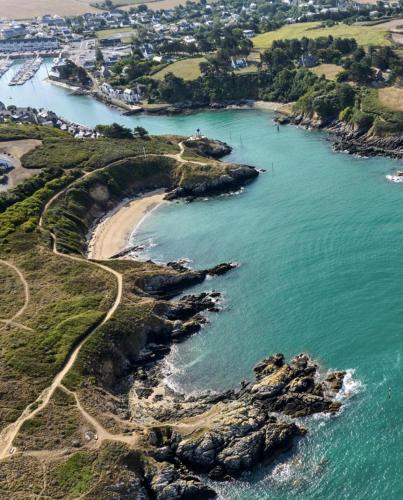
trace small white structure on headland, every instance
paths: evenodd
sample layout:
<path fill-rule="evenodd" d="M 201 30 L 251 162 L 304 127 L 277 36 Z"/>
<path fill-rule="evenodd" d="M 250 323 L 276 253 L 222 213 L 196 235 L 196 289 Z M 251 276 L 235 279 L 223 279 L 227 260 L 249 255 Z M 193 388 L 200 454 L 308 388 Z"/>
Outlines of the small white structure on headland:
<path fill-rule="evenodd" d="M 188 140 L 199 140 L 204 139 L 207 137 L 201 134 L 201 130 L 198 128 L 197 128 L 195 133 L 191 136 L 190 136 Z"/>

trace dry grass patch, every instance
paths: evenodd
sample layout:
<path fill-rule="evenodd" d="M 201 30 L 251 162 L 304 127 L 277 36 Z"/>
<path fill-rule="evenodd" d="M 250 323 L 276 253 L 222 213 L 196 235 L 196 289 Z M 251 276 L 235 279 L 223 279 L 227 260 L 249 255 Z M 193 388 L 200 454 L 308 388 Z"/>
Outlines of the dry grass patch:
<path fill-rule="evenodd" d="M 154 11 L 166 9 L 170 9 L 180 5 L 184 5 L 186 2 L 186 0 L 159 0 L 148 2 L 134 2 L 131 0 L 129 0 L 124 3 L 128 4 L 121 8 L 127 11 L 131 9 L 137 3 L 142 3 L 146 4 L 148 8 Z"/>
<path fill-rule="evenodd" d="M 261 34 L 253 38 L 253 43 L 255 47 L 261 50 L 269 48 L 275 40 L 286 39 L 299 39 L 303 37 L 314 39 L 324 36 L 332 35 L 335 38 L 355 38 L 358 44 L 364 46 L 373 45 L 377 46 L 384 45 L 391 45 L 391 41 L 387 38 L 388 30 L 379 26 L 367 26 L 353 25 L 349 26 L 341 23 L 331 27 L 321 27 L 321 22 L 309 22 L 294 24 L 284 26 L 278 30 Z"/>
<path fill-rule="evenodd" d="M 344 69 L 342 67 L 335 64 L 322 64 L 316 67 L 312 68 L 311 67 L 311 71 L 320 77 L 320 76 L 325 75 L 325 77 L 329 80 L 336 80 L 337 74 Z"/>
<path fill-rule="evenodd" d="M 382 104 L 389 109 L 395 111 L 399 111 L 403 112 L 403 88 L 391 87 L 379 89 L 378 94 L 379 99 Z"/>
<path fill-rule="evenodd" d="M 201 76 L 201 72 L 199 66 L 201 62 L 205 62 L 207 60 L 203 57 L 199 57 L 195 58 L 190 58 L 177 61 L 167 66 L 153 75 L 153 79 L 162 80 L 167 73 L 172 73 L 176 76 L 184 79 L 185 80 L 192 80 L 196 79 Z"/>
<path fill-rule="evenodd" d="M 4 264 L 0 262 L 0 319 L 9 319 L 24 305 L 24 290 L 20 279 L 16 272 Z M 1 322 L 0 325 L 0 332 L 4 326 Z"/>
<path fill-rule="evenodd" d="M 14 443 L 19 450 L 36 450 L 68 448 L 82 446 L 89 443 L 94 437 L 95 430 L 83 417 L 77 407 L 74 397 L 58 388 L 47 407 L 32 418 L 24 423 Z"/>
<path fill-rule="evenodd" d="M 88 12 L 99 12 L 99 10 L 90 5 L 90 1 L 84 0 L 0 0 L 0 17 L 11 19 L 27 19 L 45 15 L 45 14 L 65 16 L 70 16 L 81 15 Z"/>

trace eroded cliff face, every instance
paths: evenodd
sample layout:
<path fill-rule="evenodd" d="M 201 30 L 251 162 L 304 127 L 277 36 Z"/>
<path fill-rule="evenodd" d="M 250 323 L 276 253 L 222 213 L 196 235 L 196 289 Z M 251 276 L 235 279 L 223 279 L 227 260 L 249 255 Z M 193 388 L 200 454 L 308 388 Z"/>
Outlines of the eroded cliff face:
<path fill-rule="evenodd" d="M 324 121 L 314 117 L 297 114 L 288 118 L 280 117 L 277 121 L 281 124 L 292 123 L 304 127 L 322 129 L 330 133 L 333 141 L 335 151 L 346 152 L 363 156 L 388 156 L 394 158 L 403 158 L 403 135 L 400 133 L 392 133 L 380 136 L 373 133 L 371 129 L 368 131 L 337 120 L 331 121 Z"/>

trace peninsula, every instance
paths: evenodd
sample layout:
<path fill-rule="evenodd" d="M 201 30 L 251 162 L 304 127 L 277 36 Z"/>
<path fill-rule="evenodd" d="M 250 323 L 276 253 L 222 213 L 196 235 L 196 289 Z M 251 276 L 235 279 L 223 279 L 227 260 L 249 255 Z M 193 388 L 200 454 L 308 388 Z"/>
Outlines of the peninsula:
<path fill-rule="evenodd" d="M 232 190 L 257 178 L 258 172 L 254 167 L 225 163 L 216 159 L 230 150 L 227 145 L 204 138 L 189 140 L 174 136 L 121 139 L 100 138 L 86 141 L 74 139 L 68 134 L 45 126 L 0 125 L 0 138 L 41 141 L 20 159 L 25 168 L 51 166 L 1 196 L 0 264 L 4 278 L 2 293 L 2 329 L 0 465 L 3 496 L 17 498 L 21 493 L 56 498 L 113 498 L 117 495 L 135 498 L 214 498 L 216 492 L 203 478 L 229 480 L 261 463 L 269 463 L 292 446 L 295 439 L 307 431 L 297 418 L 320 412 L 335 414 L 341 405 L 336 396 L 342 387 L 345 372 L 320 374 L 314 361 L 303 353 L 287 363 L 281 354 L 269 357 L 255 367 L 255 380 L 241 383 L 241 388 L 222 393 L 209 392 L 197 398 L 173 392 L 164 383 L 160 362 L 174 344 L 199 331 L 206 320 L 202 311 L 220 312 L 220 292 L 214 291 L 182 296 L 183 291 L 210 276 L 218 276 L 237 272 L 234 264 L 224 262 L 208 270 L 191 270 L 176 262 L 164 266 L 127 259 L 110 259 L 107 250 L 101 260 L 87 259 L 87 234 L 105 214 L 114 210 L 117 217 L 122 200 L 159 189 L 167 190 L 167 199 L 203 196 Z"/>

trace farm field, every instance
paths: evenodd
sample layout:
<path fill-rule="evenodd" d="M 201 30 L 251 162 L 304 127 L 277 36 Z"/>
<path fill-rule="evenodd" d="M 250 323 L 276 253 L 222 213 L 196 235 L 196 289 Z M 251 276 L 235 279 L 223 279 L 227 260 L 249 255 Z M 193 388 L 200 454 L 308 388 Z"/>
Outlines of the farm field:
<path fill-rule="evenodd" d="M 386 107 L 394 111 L 399 111 L 403 112 L 403 88 L 392 87 L 380 88 L 378 92 L 378 97 L 381 103 Z"/>
<path fill-rule="evenodd" d="M 46 14 L 66 16 L 81 15 L 88 12 L 98 12 L 98 9 L 90 5 L 90 0 L 0 0 L 0 17 L 12 19 L 26 19 L 44 15 Z"/>
<path fill-rule="evenodd" d="M 199 57 L 195 58 L 191 58 L 180 60 L 168 65 L 153 75 L 151 77 L 158 80 L 162 80 L 167 73 L 172 73 L 176 76 L 184 79 L 185 80 L 193 80 L 201 76 L 199 64 L 207 60 L 203 57 Z M 233 71 L 238 74 L 253 73 L 257 71 L 257 68 L 255 64 L 251 64 L 250 66 Z"/>
<path fill-rule="evenodd" d="M 311 71 L 320 77 L 320 76 L 325 75 L 326 78 L 330 80 L 335 80 L 338 73 L 344 69 L 340 66 L 335 64 L 322 64 L 318 66 L 311 68 Z"/>
<path fill-rule="evenodd" d="M 153 79 L 162 80 L 166 74 L 171 73 L 178 77 L 182 78 L 186 80 L 193 80 L 198 78 L 201 74 L 199 64 L 207 60 L 203 57 L 199 57 L 195 58 L 190 58 L 177 61 L 165 67 L 153 75 L 152 74 Z"/>
<path fill-rule="evenodd" d="M 96 34 L 97 38 L 101 39 L 108 38 L 121 38 L 125 41 L 130 40 L 131 36 L 136 34 L 136 30 L 135 30 L 131 28 L 117 28 L 115 29 L 101 30 L 96 32 Z"/>
<path fill-rule="evenodd" d="M 128 11 L 137 3 L 142 3 L 146 5 L 150 9 L 154 11 L 166 9 L 170 9 L 180 5 L 184 5 L 186 2 L 186 0 L 160 0 L 145 2 L 134 0 L 129 0 L 125 1 L 126 5 L 121 9 Z M 116 1 L 122 1 L 118 0 Z M 131 4 L 128 3 L 131 2 Z"/>
<path fill-rule="evenodd" d="M 395 19 L 378 25 L 380 27 L 389 31 L 390 31 L 393 42 L 397 44 L 403 45 L 403 18 L 399 19 Z"/>
<path fill-rule="evenodd" d="M 349 26 L 344 24 L 340 24 L 328 28 L 320 27 L 320 22 L 308 22 L 283 26 L 278 30 L 261 34 L 256 36 L 252 40 L 255 48 L 262 50 L 270 47 L 274 40 L 289 39 L 306 37 L 309 38 L 316 38 L 331 35 L 334 37 L 351 37 L 356 39 L 358 44 L 363 46 L 372 45 L 391 45 L 391 41 L 387 37 L 389 30 L 379 26 L 361 26 L 357 25 Z"/>

